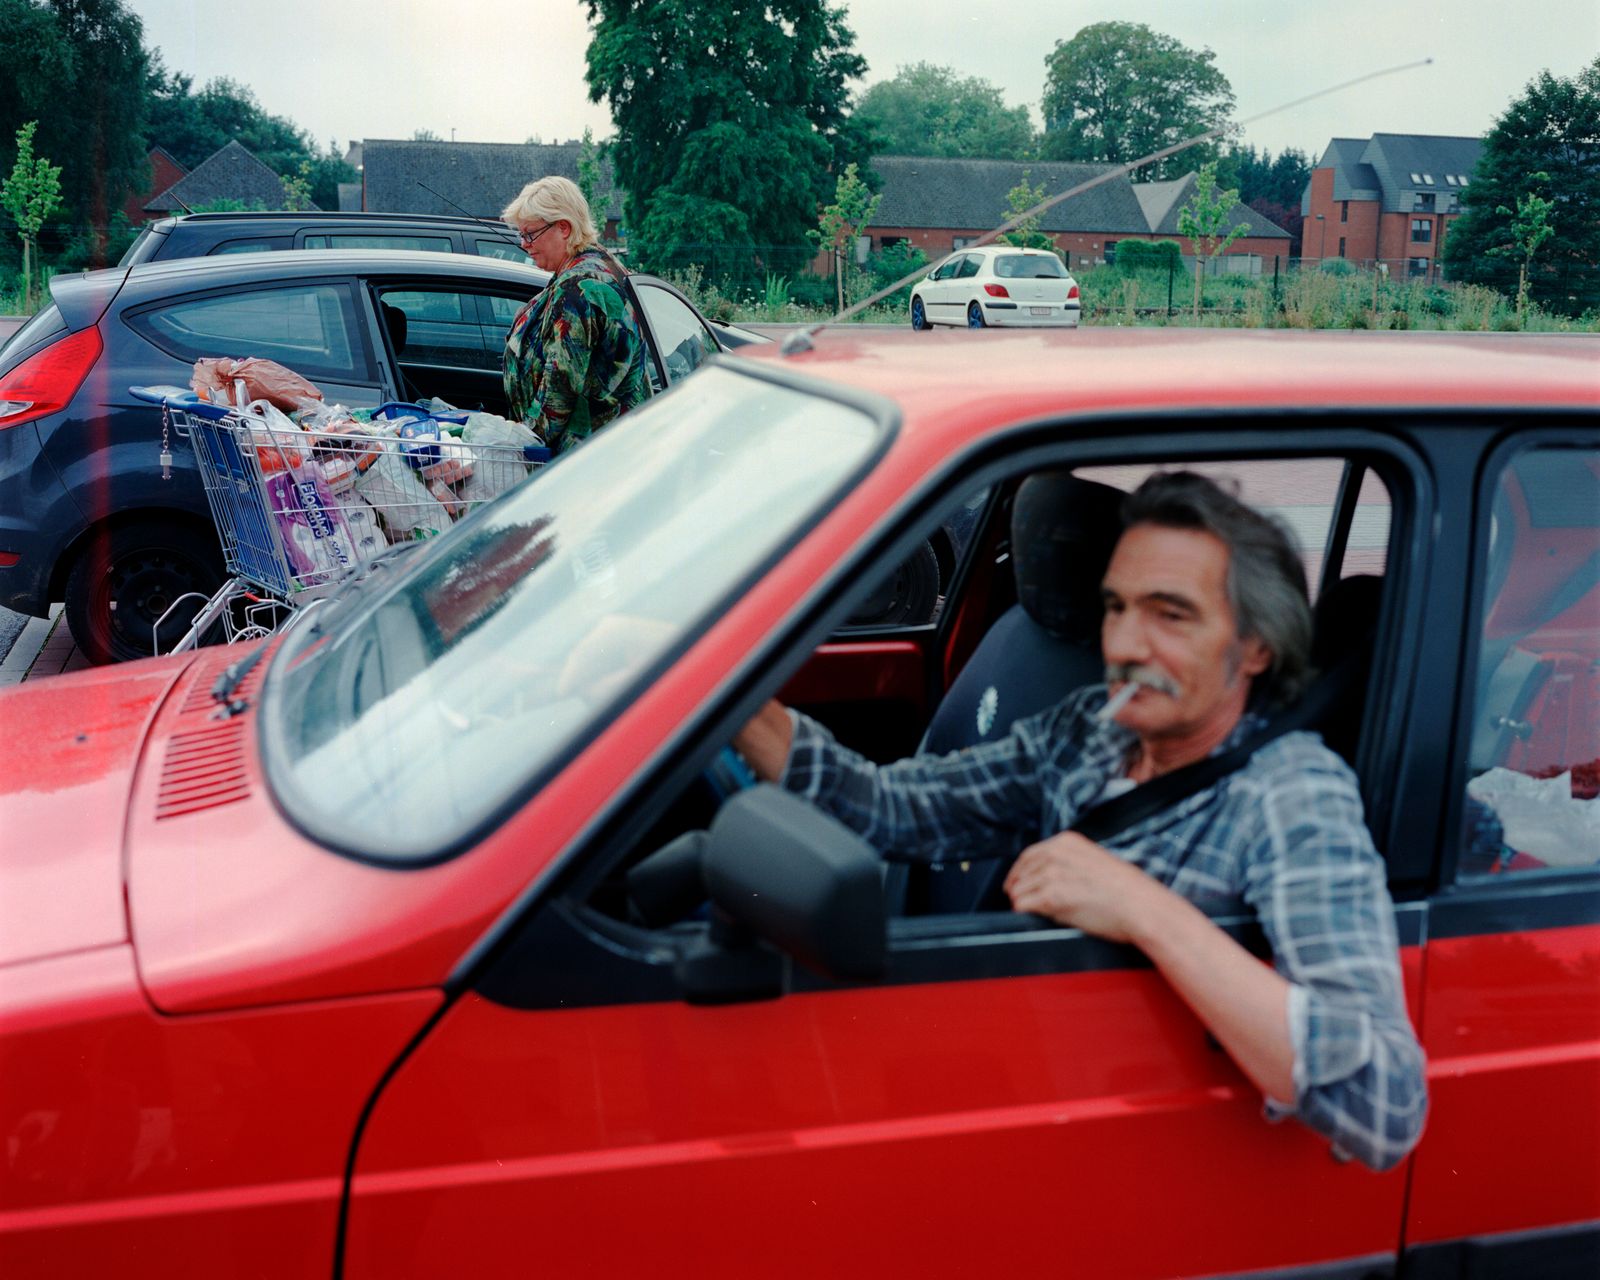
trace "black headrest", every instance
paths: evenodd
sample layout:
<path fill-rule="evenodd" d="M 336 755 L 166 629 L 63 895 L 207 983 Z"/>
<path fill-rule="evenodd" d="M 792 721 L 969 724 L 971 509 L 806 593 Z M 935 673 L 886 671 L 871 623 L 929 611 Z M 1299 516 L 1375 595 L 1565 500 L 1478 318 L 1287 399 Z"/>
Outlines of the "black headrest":
<path fill-rule="evenodd" d="M 1346 656 L 1370 648 L 1375 634 L 1383 587 L 1383 578 L 1373 575 L 1354 575 L 1330 584 L 1319 597 L 1313 611 L 1312 666 L 1320 671 L 1328 671 Z"/>
<path fill-rule="evenodd" d="M 1024 610 L 1050 634 L 1080 644 L 1098 646 L 1102 616 L 1101 583 L 1122 528 L 1120 509 L 1126 495 L 1111 486 L 1078 478 L 1063 470 L 1031 474 L 1018 488 L 1012 511 L 1012 552 L 1018 599 Z"/>
<path fill-rule="evenodd" d="M 390 337 L 396 355 L 405 350 L 408 334 L 408 317 L 401 308 L 387 303 L 381 303 L 383 318 Z"/>

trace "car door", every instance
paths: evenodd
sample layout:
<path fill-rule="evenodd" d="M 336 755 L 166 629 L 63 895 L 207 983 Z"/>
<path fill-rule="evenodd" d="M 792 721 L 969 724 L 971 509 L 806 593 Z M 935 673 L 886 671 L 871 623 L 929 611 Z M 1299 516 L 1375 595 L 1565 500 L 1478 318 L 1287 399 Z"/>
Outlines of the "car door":
<path fill-rule="evenodd" d="M 634 291 L 643 312 L 641 319 L 648 332 L 650 346 L 655 359 L 646 360 L 653 388 L 658 391 L 688 375 L 721 349 L 716 337 L 687 301 L 662 284 L 635 278 Z"/>
<path fill-rule="evenodd" d="M 958 311 L 953 309 L 952 295 L 954 286 L 953 281 L 962 264 L 966 259 L 966 255 L 956 255 L 935 269 L 921 290 L 930 320 L 947 323 L 955 323 L 959 318 Z"/>
<path fill-rule="evenodd" d="M 536 1240 L 540 1265 L 556 1273 L 616 1274 L 692 1263 L 708 1274 L 818 1275 L 848 1257 L 852 1272 L 895 1274 L 1079 1273 L 1166 1276 L 1292 1266 L 1306 1276 L 1392 1270 L 1403 1212 L 1405 1169 L 1379 1175 L 1341 1159 L 1301 1125 L 1265 1123 L 1259 1096 L 1166 984 L 1131 950 L 1004 913 L 891 921 L 886 977 L 836 982 L 795 964 L 777 986 L 740 987 L 758 954 L 727 951 L 713 922 L 646 928 L 604 905 L 619 844 L 633 842 L 667 801 L 638 794 L 627 799 L 629 834 L 604 832 L 463 977 L 461 995 L 400 1066 L 374 1105 L 353 1165 L 344 1275 L 358 1278 L 411 1270 L 491 1271 L 514 1264 Z M 1410 517 L 1388 537 L 1391 547 L 1427 527 L 1426 480 L 1413 456 L 1363 437 L 1361 446 L 1383 450 L 1385 473 Z M 1427 575 L 1425 545 L 1390 560 L 1389 609 L 1404 616 Z M 1409 991 L 1416 995 L 1420 912 L 1398 912 Z M 1280 431 L 1253 437 L 1220 427 L 1207 449 L 1283 448 Z M 1116 458 L 1127 439 L 1060 448 L 1055 460 Z M 1296 442 L 1337 452 L 1357 441 L 1301 424 Z M 1383 681 L 1405 681 L 1403 648 L 1385 654 Z M 1000 465 L 966 476 L 967 485 L 1005 482 Z M 1248 942 L 1252 925 L 1236 920 L 1225 926 Z M 694 759 L 672 753 L 679 782 Z"/>
<path fill-rule="evenodd" d="M 1442 884 L 1430 901 L 1423 1030 L 1431 1065 L 1432 1104 L 1427 1137 L 1417 1152 L 1407 1224 L 1408 1261 L 1421 1275 L 1593 1276 L 1600 1267 L 1600 922 L 1600 561 L 1600 433 L 1576 426 L 1523 430 L 1489 452 L 1477 477 L 1461 465 L 1460 492 L 1477 494 L 1471 536 L 1458 539 L 1473 555 L 1465 606 L 1466 660 L 1457 698 L 1462 714 L 1453 742 L 1439 744 L 1453 764 Z"/>
<path fill-rule="evenodd" d="M 409 400 L 437 397 L 459 408 L 482 409 L 503 415 L 507 412 L 502 376 L 504 344 L 511 321 L 528 300 L 508 292 L 491 292 L 484 283 L 437 277 L 424 279 L 374 281 L 373 296 L 380 349 L 387 348 L 392 358 L 397 399 Z"/>

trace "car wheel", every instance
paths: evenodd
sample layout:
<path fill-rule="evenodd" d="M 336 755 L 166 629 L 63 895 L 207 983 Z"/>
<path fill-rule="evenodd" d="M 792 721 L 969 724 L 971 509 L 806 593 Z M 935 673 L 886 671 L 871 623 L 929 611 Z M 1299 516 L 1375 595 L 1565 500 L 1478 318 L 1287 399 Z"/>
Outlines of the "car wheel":
<path fill-rule="evenodd" d="M 967 326 L 972 329 L 980 329 L 987 326 L 979 303 L 975 300 L 970 302 L 967 311 Z"/>
<path fill-rule="evenodd" d="M 95 532 L 75 561 L 66 580 L 65 613 L 74 640 L 92 662 L 102 664 L 151 656 L 155 623 L 179 598 L 191 593 L 210 596 L 224 580 L 218 548 L 206 545 L 206 534 L 199 526 L 151 518 Z M 196 598 L 173 611 L 155 641 L 165 653 L 183 637 L 203 602 Z"/>
<path fill-rule="evenodd" d="M 912 329 L 916 331 L 928 331 L 932 327 L 926 316 L 924 303 L 921 297 L 914 296 L 911 301 L 910 308 L 910 319 Z"/>
<path fill-rule="evenodd" d="M 915 625 L 931 621 L 935 617 L 939 599 L 940 578 L 937 554 L 931 544 L 924 541 L 910 557 L 885 578 L 847 621 L 846 625 L 855 627 Z"/>

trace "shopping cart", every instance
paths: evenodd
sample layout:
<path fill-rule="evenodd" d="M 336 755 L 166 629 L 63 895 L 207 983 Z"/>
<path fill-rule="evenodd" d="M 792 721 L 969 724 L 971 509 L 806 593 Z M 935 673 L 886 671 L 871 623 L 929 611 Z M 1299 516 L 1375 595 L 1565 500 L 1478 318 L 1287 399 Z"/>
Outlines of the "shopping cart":
<path fill-rule="evenodd" d="M 268 635 L 295 610 L 335 590 L 345 577 L 394 547 L 443 534 L 460 516 L 519 484 L 551 457 L 529 429 L 494 417 L 389 403 L 359 421 L 352 415 L 323 421 L 323 429 L 307 430 L 262 402 L 243 407 L 214 403 L 175 387 L 130 387 L 132 396 L 160 406 L 163 416 L 162 465 L 170 474 L 170 435 L 190 441 L 223 550 L 227 581 L 209 598 L 194 592 L 176 601 L 156 624 L 156 633 L 175 610 L 196 600 L 204 601 L 173 653 L 190 649 L 218 623 L 229 642 Z"/>

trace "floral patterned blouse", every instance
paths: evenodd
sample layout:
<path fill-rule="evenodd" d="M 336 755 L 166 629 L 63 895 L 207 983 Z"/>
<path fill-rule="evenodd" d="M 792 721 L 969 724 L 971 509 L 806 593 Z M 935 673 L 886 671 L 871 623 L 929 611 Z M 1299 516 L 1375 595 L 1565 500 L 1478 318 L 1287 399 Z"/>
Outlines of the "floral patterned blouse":
<path fill-rule="evenodd" d="M 503 362 L 503 379 L 512 417 L 533 427 L 556 454 L 564 452 L 649 396 L 642 331 L 633 305 L 600 250 L 581 251 L 516 315 L 508 335 Z"/>

